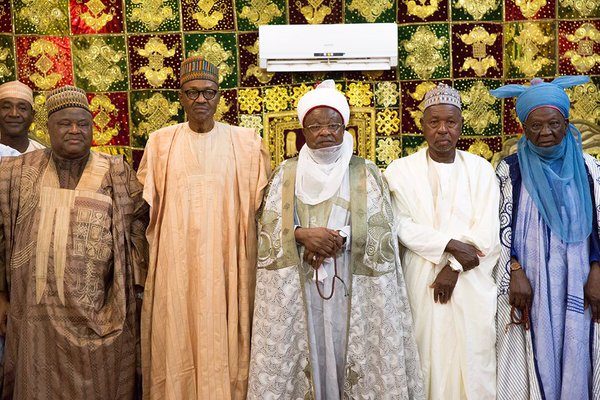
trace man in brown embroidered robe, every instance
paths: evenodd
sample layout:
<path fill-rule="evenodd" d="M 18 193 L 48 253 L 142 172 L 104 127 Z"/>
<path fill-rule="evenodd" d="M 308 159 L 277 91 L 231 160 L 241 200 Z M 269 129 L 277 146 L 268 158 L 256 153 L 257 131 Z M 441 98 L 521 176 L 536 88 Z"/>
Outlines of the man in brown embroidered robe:
<path fill-rule="evenodd" d="M 136 377 L 136 343 L 140 334 L 136 319 L 136 293 L 144 282 L 148 248 L 144 237 L 148 208 L 142 198 L 142 189 L 132 169 L 120 158 L 90 152 L 93 122 L 85 92 L 75 87 L 65 86 L 50 92 L 47 97 L 48 125 L 52 148 L 33 152 L 14 158 L 2 158 L 0 164 L 0 330 L 6 330 L 6 344 L 3 399 L 78 400 L 131 400 L 135 397 Z"/>

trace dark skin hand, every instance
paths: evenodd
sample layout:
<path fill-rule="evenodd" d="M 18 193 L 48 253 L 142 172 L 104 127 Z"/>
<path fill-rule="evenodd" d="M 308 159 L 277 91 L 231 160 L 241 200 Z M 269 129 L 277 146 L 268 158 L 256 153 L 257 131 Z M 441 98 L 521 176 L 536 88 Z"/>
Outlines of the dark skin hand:
<path fill-rule="evenodd" d="M 449 265 L 445 265 L 442 269 L 438 274 L 436 278 L 430 287 L 434 289 L 434 302 L 444 304 L 448 303 L 450 299 L 458 279 L 459 272 L 453 270 Z"/>
<path fill-rule="evenodd" d="M 8 311 L 10 306 L 7 294 L 6 292 L 0 292 L 0 336 L 5 336 L 7 327 L 7 317 Z"/>
<path fill-rule="evenodd" d="M 295 237 L 296 241 L 305 247 L 304 256 L 304 261 L 308 263 L 315 269 L 319 268 L 325 258 L 331 257 L 335 257 L 338 252 L 342 249 L 343 243 L 343 238 L 338 231 L 322 227 L 316 228 L 302 228 L 300 227 L 295 230 Z"/>
<path fill-rule="evenodd" d="M 531 307 L 533 296 L 532 288 L 523 268 L 510 272 L 511 276 L 509 287 L 509 303 L 523 313 L 526 307 Z"/>
<path fill-rule="evenodd" d="M 453 239 L 451 239 L 446 246 L 445 251 L 453 255 L 456 259 L 462 266 L 464 271 L 468 271 L 478 266 L 479 264 L 479 257 L 485 257 L 484 253 L 471 244 L 466 243 Z"/>
<path fill-rule="evenodd" d="M 593 262 L 591 265 L 590 271 L 587 282 L 584 287 L 584 297 L 586 308 L 589 306 L 591 307 L 592 319 L 595 322 L 600 322 L 600 264 L 597 262 Z"/>

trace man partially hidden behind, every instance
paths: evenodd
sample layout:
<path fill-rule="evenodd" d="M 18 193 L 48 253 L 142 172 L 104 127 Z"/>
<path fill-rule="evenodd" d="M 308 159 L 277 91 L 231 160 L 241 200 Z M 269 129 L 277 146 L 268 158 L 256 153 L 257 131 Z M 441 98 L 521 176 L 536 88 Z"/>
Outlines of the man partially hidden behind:
<path fill-rule="evenodd" d="M 412 330 L 412 321 L 393 228 L 393 219 L 388 190 L 377 167 L 372 163 L 353 155 L 353 138 L 345 129 L 351 113 L 345 95 L 337 90 L 333 81 L 327 80 L 298 100 L 298 115 L 306 141 L 298 157 L 285 161 L 273 175 L 259 220 L 259 246 L 255 311 L 254 316 L 248 399 L 305 399 L 328 400 L 351 399 L 424 399 L 418 356 Z"/>
<path fill-rule="evenodd" d="M 16 150 L 10 147 L 0 144 L 0 160 L 2 157 L 17 156 L 21 154 Z"/>
<path fill-rule="evenodd" d="M 600 399 L 600 384 L 598 377 L 600 358 L 600 329 L 600 251 L 598 225 L 600 198 L 600 164 L 591 156 L 583 153 L 580 132 L 569 121 L 570 100 L 564 89 L 587 82 L 590 78 L 583 76 L 564 76 L 549 82 L 533 79 L 530 86 L 509 85 L 493 90 L 492 94 L 499 98 L 516 97 L 516 113 L 524 128 L 524 134 L 518 144 L 517 154 L 506 157 L 496 168 L 501 190 L 500 214 L 502 250 L 495 277 L 499 289 L 497 318 L 498 400 L 546 399 L 551 400 Z"/>
<path fill-rule="evenodd" d="M 147 243 L 144 237 L 148 208 L 142 197 L 142 189 L 133 171 L 122 158 L 90 152 L 93 122 L 85 92 L 72 86 L 65 86 L 49 92 L 47 97 L 48 125 L 51 148 L 0 160 L 0 320 L 6 332 L 3 399 L 28 399 L 51 400 L 61 399 L 130 400 L 134 397 L 136 370 L 136 343 L 139 334 L 136 322 L 136 291 L 144 283 L 147 255 Z"/>
<path fill-rule="evenodd" d="M 236 127 L 217 122 L 213 118 L 219 102 L 218 68 L 201 57 L 192 57 L 182 62 L 180 101 L 190 121 L 161 129 L 151 134 L 137 175 L 144 186 L 144 197 L 151 206 L 151 220 L 147 235 L 151 247 L 150 266 L 144 298 L 142 321 L 142 348 L 145 399 L 197 400 L 246 399 L 251 327 L 255 281 L 256 245 L 256 227 L 255 214 L 261 203 L 263 190 L 268 181 L 269 161 L 261 140 L 254 130 Z"/>
<path fill-rule="evenodd" d="M 34 111 L 33 107 L 34 103 L 33 92 L 28 86 L 18 81 L 12 81 L 0 85 L 0 144 L 10 147 L 16 150 L 21 154 L 30 152 L 41 149 L 45 149 L 43 145 L 34 140 L 29 138 L 29 129 L 34 117 Z"/>
<path fill-rule="evenodd" d="M 416 336 L 428 398 L 438 400 L 476 400 L 495 399 L 496 389 L 495 334 L 496 288 L 491 274 L 499 255 L 498 218 L 499 191 L 492 166 L 483 158 L 455 149 L 462 130 L 461 100 L 458 91 L 444 84 L 440 84 L 426 94 L 423 105 L 424 111 L 421 122 L 428 147 L 412 155 L 392 162 L 384 174 L 391 190 L 399 239 L 403 247 L 402 264 L 405 272 L 408 293 L 414 316 Z"/>

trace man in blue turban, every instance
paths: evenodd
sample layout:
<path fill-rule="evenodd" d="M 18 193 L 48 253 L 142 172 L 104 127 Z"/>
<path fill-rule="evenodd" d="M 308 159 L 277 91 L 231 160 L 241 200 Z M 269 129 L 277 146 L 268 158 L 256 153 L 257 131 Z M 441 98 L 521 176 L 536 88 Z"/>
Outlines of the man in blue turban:
<path fill-rule="evenodd" d="M 524 134 L 518 144 L 518 152 L 501 161 L 496 170 L 501 190 L 500 214 L 502 251 L 495 275 L 498 291 L 497 334 L 498 382 L 497 399 L 595 399 L 600 397 L 600 383 L 592 375 L 596 372 L 600 358 L 599 336 L 596 322 L 600 321 L 600 248 L 597 224 L 599 216 L 596 204 L 600 204 L 600 164 L 592 157 L 582 152 L 580 131 L 568 121 L 570 102 L 564 89 L 590 81 L 587 76 L 563 76 L 548 83 L 536 78 L 530 86 L 506 85 L 490 92 L 498 98 L 516 97 L 516 112 L 524 128 Z"/>

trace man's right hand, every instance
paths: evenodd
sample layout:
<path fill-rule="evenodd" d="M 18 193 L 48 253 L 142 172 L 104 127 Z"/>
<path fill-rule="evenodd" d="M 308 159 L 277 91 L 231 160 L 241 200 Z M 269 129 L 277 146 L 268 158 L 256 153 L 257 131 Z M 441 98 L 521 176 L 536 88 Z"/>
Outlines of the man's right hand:
<path fill-rule="evenodd" d="M 453 255 L 456 259 L 462 266 L 464 271 L 468 271 L 478 266 L 479 264 L 479 257 L 484 257 L 485 255 L 476 247 L 470 244 L 466 243 L 453 239 L 451 239 L 446 246 L 445 251 Z"/>
<path fill-rule="evenodd" d="M 337 253 L 341 250 L 343 243 L 343 239 L 337 231 L 322 227 L 316 228 L 305 228 L 299 227 L 294 231 L 296 241 L 305 247 L 305 249 L 316 255 L 319 255 L 326 258 L 329 257 L 335 257 Z"/>
<path fill-rule="evenodd" d="M 6 292 L 0 292 L 0 336 L 5 336 L 7 328 L 7 318 L 10 305 L 8 299 Z"/>
<path fill-rule="evenodd" d="M 509 294 L 509 301 L 510 305 L 515 307 L 523 313 L 527 307 L 531 308 L 533 294 L 531 285 L 523 269 L 519 269 L 517 270 L 511 271 L 510 275 Z"/>

